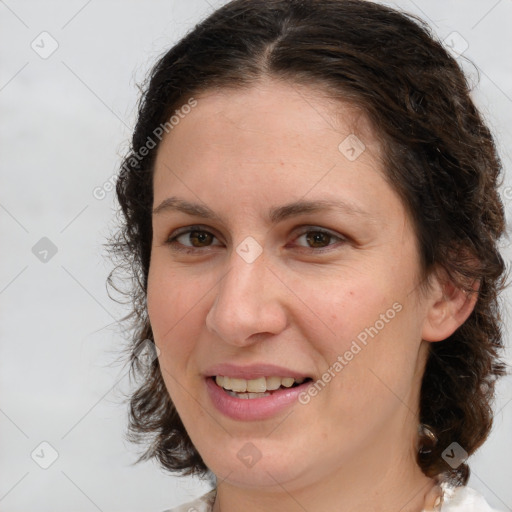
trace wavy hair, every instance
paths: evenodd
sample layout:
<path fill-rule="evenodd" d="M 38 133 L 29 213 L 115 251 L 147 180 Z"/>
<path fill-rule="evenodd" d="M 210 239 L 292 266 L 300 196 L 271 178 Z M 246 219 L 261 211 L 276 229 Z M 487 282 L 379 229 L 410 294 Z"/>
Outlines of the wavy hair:
<path fill-rule="evenodd" d="M 360 0 L 233 0 L 202 21 L 158 60 L 144 85 L 130 150 L 122 162 L 115 190 L 121 209 L 121 224 L 109 243 L 116 266 L 108 278 L 108 285 L 128 297 L 131 313 L 124 319 L 129 325 L 132 373 L 138 377 L 138 387 L 130 398 L 129 439 L 147 445 L 141 460 L 154 457 L 168 470 L 184 474 L 206 475 L 209 471 L 194 447 L 166 390 L 156 358 L 147 372 L 141 367 L 137 354 L 145 340 L 155 343 L 145 306 L 152 237 L 153 168 L 159 144 L 156 128 L 168 126 L 170 117 L 193 96 L 208 90 L 251 88 L 264 76 L 317 88 L 333 98 L 362 109 L 382 143 L 386 176 L 401 198 L 414 223 L 424 277 L 440 269 L 459 287 L 471 292 L 471 282 L 480 282 L 476 306 L 466 322 L 443 342 L 431 343 L 421 387 L 419 418 L 437 437 L 420 434 L 417 462 L 427 476 L 440 477 L 457 485 L 466 485 L 470 473 L 466 462 L 453 469 L 443 460 L 442 451 L 455 441 L 470 455 L 486 440 L 492 426 L 492 406 L 497 378 L 507 372 L 500 358 L 503 346 L 498 295 L 504 285 L 505 267 L 497 246 L 505 227 L 503 206 L 498 193 L 501 165 L 491 134 L 470 97 L 470 85 L 459 65 L 421 20 L 376 3 Z M 127 288 L 118 285 L 117 270 L 132 276 Z"/>

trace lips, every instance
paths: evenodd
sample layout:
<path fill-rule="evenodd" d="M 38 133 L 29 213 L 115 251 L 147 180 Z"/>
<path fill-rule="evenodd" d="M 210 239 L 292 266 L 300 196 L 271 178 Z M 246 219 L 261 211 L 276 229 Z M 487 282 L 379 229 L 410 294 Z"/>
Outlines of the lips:
<path fill-rule="evenodd" d="M 266 377 L 278 376 L 282 378 L 307 379 L 312 376 L 308 374 L 300 371 L 295 371 L 288 368 L 271 364 L 255 364 L 242 366 L 226 363 L 215 365 L 207 369 L 204 373 L 206 377 L 227 376 L 231 378 L 238 378 L 248 380 Z"/>
<path fill-rule="evenodd" d="M 209 368 L 206 374 L 206 385 L 209 397 L 214 407 L 222 414 L 238 421 L 251 421 L 268 419 L 277 415 L 296 403 L 299 395 L 311 383 L 311 378 L 302 372 L 296 372 L 286 368 L 268 364 L 263 364 L 247 366 L 239 366 L 228 364 L 222 364 Z"/>

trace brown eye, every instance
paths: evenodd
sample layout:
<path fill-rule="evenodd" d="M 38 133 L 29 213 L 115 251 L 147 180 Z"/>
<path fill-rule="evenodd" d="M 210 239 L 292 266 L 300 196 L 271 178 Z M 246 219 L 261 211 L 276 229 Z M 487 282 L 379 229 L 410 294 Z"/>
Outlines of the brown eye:
<path fill-rule="evenodd" d="M 318 228 L 313 229 L 303 230 L 301 234 L 294 240 L 294 244 L 302 250 L 306 249 L 318 249 L 319 254 L 322 249 L 333 249 L 348 241 L 347 239 L 341 235 L 340 235 Z"/>
<path fill-rule="evenodd" d="M 332 237 L 330 234 L 324 232 L 316 231 L 311 231 L 306 234 L 306 239 L 308 244 L 313 248 L 320 248 L 328 246 L 330 244 Z"/>
<path fill-rule="evenodd" d="M 199 249 L 222 245 L 214 234 L 206 230 L 192 227 L 192 228 L 185 229 L 177 232 L 177 234 L 170 236 L 166 243 L 175 249 L 180 250 L 180 246 L 183 250 L 192 251 L 195 249 Z"/>
<path fill-rule="evenodd" d="M 212 234 L 205 231 L 191 231 L 188 233 L 190 242 L 193 247 L 205 247 L 211 245 L 214 238 Z M 183 244 L 186 245 L 188 244 Z"/>

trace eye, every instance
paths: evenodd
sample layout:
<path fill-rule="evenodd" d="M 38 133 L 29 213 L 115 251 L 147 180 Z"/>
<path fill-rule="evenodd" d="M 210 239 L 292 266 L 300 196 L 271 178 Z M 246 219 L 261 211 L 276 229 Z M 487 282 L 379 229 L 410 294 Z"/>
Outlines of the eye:
<path fill-rule="evenodd" d="M 221 245 L 216 236 L 200 227 L 192 226 L 177 231 L 168 238 L 166 243 L 178 249 L 181 244 L 184 248 L 199 249 L 211 246 L 217 246 Z M 214 244 L 215 239 L 218 243 Z"/>
<path fill-rule="evenodd" d="M 344 238 L 327 231 L 321 229 L 315 228 L 317 229 L 310 229 L 306 231 L 297 237 L 296 241 L 301 241 L 305 242 L 297 244 L 302 247 L 308 247 L 314 249 L 320 249 L 328 247 L 334 245 L 338 242 L 342 242 L 346 241 Z"/>
<path fill-rule="evenodd" d="M 209 247 L 222 246 L 222 244 L 214 234 L 200 226 L 188 226 L 188 227 L 180 229 L 171 234 L 165 243 L 177 251 L 191 252 L 198 250 L 205 249 Z M 320 228 L 306 229 L 294 239 L 294 244 L 302 248 L 320 250 L 346 242 L 345 238 Z"/>

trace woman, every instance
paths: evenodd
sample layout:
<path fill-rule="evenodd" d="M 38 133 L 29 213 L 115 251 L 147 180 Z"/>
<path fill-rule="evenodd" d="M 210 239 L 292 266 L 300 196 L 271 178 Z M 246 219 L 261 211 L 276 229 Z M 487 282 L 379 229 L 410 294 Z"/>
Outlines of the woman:
<path fill-rule="evenodd" d="M 175 511 L 352 511 L 491 510 L 482 497 L 465 487 L 470 473 L 465 460 L 485 441 L 492 424 L 491 404 L 496 379 L 505 373 L 497 301 L 505 268 L 496 245 L 504 230 L 504 214 L 497 190 L 501 166 L 490 134 L 471 100 L 465 78 L 457 63 L 416 19 L 375 3 L 357 0 L 234 0 L 212 14 L 158 61 L 143 95 L 130 153 L 125 159 L 116 189 L 125 221 L 113 248 L 133 268 L 133 367 L 144 379 L 131 400 L 131 438 L 150 444 L 143 458 L 156 457 L 166 469 L 186 475 L 214 476 L 215 488 L 206 496 Z M 155 356 L 147 368 L 138 354 L 148 342 Z"/>

